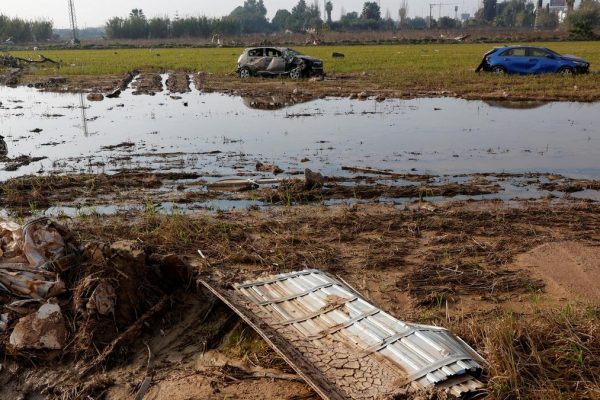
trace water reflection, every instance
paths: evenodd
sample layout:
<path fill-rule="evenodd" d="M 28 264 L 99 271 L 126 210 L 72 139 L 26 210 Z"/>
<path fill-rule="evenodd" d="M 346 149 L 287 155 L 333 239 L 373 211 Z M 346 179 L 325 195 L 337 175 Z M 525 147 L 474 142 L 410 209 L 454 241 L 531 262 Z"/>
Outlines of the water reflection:
<path fill-rule="evenodd" d="M 485 103 L 492 107 L 508 109 L 523 109 L 521 110 L 534 109 L 539 108 L 549 104 L 548 102 L 540 101 L 521 101 L 499 100 L 486 100 Z"/>
<path fill-rule="evenodd" d="M 276 95 L 274 96 L 243 96 L 242 99 L 244 105 L 250 109 L 261 110 L 278 110 L 314 100 L 309 98 L 302 98 L 291 96 Z"/>
<path fill-rule="evenodd" d="M 341 166 L 360 166 L 404 172 L 430 173 L 435 175 L 480 172 L 551 172 L 571 176 L 600 177 L 600 132 L 597 128 L 600 103 L 530 103 L 520 104 L 473 101 L 451 98 L 427 98 L 408 100 L 389 99 L 383 102 L 331 98 L 307 101 L 299 96 L 283 97 L 276 96 L 239 98 L 216 93 L 191 92 L 173 100 L 167 92 L 151 96 L 133 96 L 128 89 L 119 98 L 84 104 L 78 94 L 54 94 L 21 87 L 14 89 L 0 87 L 0 135 L 4 136 L 10 156 L 48 157 L 12 171 L 0 170 L 0 180 L 37 172 L 115 172 L 125 169 L 184 171 L 199 171 L 225 178 L 256 173 L 256 161 L 274 163 L 290 174 L 309 168 L 327 175 L 344 176 Z M 90 135 L 90 120 L 95 133 Z M 0 169 L 7 167 L 0 161 Z"/>

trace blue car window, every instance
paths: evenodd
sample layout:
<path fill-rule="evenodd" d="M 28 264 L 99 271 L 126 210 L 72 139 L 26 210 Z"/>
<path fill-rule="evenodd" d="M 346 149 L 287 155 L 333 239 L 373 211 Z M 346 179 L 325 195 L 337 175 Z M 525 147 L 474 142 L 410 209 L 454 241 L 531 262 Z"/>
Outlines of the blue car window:
<path fill-rule="evenodd" d="M 541 49 L 535 48 L 529 48 L 528 51 L 528 56 L 531 57 L 546 57 L 548 53 L 545 51 Z"/>
<path fill-rule="evenodd" d="M 514 49 L 510 49 L 503 53 L 502 56 L 525 56 L 526 54 L 526 49 L 524 48 L 512 48 Z"/>

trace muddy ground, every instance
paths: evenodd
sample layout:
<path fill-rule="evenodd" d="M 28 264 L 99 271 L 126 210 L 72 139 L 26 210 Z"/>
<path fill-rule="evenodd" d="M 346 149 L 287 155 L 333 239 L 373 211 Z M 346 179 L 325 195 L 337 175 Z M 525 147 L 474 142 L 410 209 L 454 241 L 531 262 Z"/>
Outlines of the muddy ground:
<path fill-rule="evenodd" d="M 404 321 L 447 326 L 462 337 L 489 361 L 484 379 L 489 389 L 488 399 L 600 399 L 600 203 L 574 198 L 577 193 L 600 190 L 599 181 L 567 178 L 556 174 L 478 174 L 450 177 L 356 171 L 355 175 L 322 177 L 288 171 L 273 185 L 242 185 L 242 191 L 210 185 L 221 177 L 195 173 L 169 173 L 158 171 L 126 171 L 114 174 L 55 174 L 19 177 L 0 183 L 0 206 L 11 218 L 22 221 L 54 208 L 89 208 L 93 212 L 54 216 L 71 231 L 81 255 L 67 278 L 70 290 L 59 299 L 68 312 L 68 344 L 62 352 L 16 352 L 5 345 L 8 333 L 0 333 L 0 398 L 47 399 L 164 399 L 318 399 L 317 395 L 248 327 L 198 284 L 198 279 L 208 279 L 225 285 L 266 274 L 317 267 L 341 277 L 378 306 Z M 366 91 L 362 76 L 307 82 L 301 90 L 291 81 L 259 80 L 247 83 L 203 74 L 178 74 L 171 74 L 166 84 L 171 93 L 186 93 L 192 83 L 200 90 L 258 94 L 282 91 L 297 101 L 328 95 L 374 95 L 394 97 L 433 95 L 427 92 L 388 92 L 376 85 Z M 88 294 L 88 282 L 99 277 L 118 281 L 121 295 L 118 305 L 135 305 L 106 318 L 80 316 L 78 307 Z M 56 91 L 86 90 L 105 94 L 127 89 L 134 74 L 115 77 L 36 81 L 38 87 Z M 161 204 L 193 205 L 207 201 L 250 201 L 262 204 L 239 210 L 217 211 L 191 206 L 185 211 L 161 212 Z M 158 74 L 142 73 L 133 90 L 146 96 L 165 90 Z M 159 280 L 153 272 L 174 255 L 182 257 L 186 273 Z M 532 199 L 501 199 L 507 182 L 532 189 Z M 124 269 L 131 265 L 129 252 L 116 251 L 125 248 L 136 254 L 136 269 L 129 274 L 107 268 L 118 259 Z M 103 215 L 92 209 L 106 205 L 140 208 Z M 498 196 L 498 200 L 452 200 L 459 196 Z M 398 204 L 379 204 L 382 198 L 398 200 Z M 267 177 L 276 169 L 263 164 Z M 241 171 L 240 178 L 258 171 Z"/>
<path fill-rule="evenodd" d="M 438 85 L 420 85 L 408 84 L 401 88 L 391 88 L 385 78 L 373 76 L 367 72 L 339 74 L 329 74 L 324 78 L 303 79 L 300 83 L 290 79 L 274 78 L 252 78 L 242 82 L 234 72 L 226 74 L 213 74 L 200 71 L 160 71 L 164 73 L 170 73 L 173 77 L 172 81 L 167 83 L 167 89 L 174 93 L 185 93 L 189 91 L 189 85 L 193 84 L 197 89 L 206 93 L 216 92 L 240 96 L 274 96 L 293 97 L 307 101 L 327 97 L 347 97 L 365 100 L 370 97 L 382 100 L 389 98 L 409 99 L 423 97 L 455 97 L 470 100 L 554 101 L 575 101 L 588 102 L 598 100 L 598 95 L 594 91 L 582 90 L 563 92 L 533 92 L 526 89 L 518 91 L 519 85 L 527 85 L 526 80 L 510 83 L 511 93 L 506 92 L 507 87 L 482 83 L 475 85 L 470 84 L 448 90 Z M 111 93 L 124 84 L 135 71 L 124 76 L 118 75 L 51 77 L 43 77 L 27 74 L 18 74 L 6 75 L 6 84 L 32 86 L 54 92 L 90 92 Z M 161 74 L 142 71 L 139 82 L 133 89 L 136 94 L 155 94 L 165 89 L 159 79 Z M 190 72 L 191 78 L 184 78 Z"/>
<path fill-rule="evenodd" d="M 164 172 L 156 171 L 140 172 L 125 171 L 114 174 L 52 174 L 45 176 L 26 176 L 10 179 L 0 183 L 0 206 L 10 215 L 28 217 L 51 210 L 50 215 L 75 215 L 71 210 L 79 210 L 83 213 L 96 213 L 96 209 L 110 205 L 112 211 L 131 208 L 143 209 L 147 211 L 168 213 L 180 211 L 190 212 L 201 209 L 246 208 L 263 208 L 309 204 L 327 205 L 361 203 L 384 203 L 410 206 L 427 200 L 438 202 L 455 198 L 477 199 L 512 200 L 517 204 L 524 200 L 544 199 L 557 202 L 572 199 L 579 195 L 597 198 L 600 190 L 600 181 L 589 179 L 574 179 L 555 174 L 478 174 L 451 176 L 414 175 L 410 174 L 377 175 L 357 173 L 353 176 L 323 176 L 317 172 L 271 178 L 267 175 L 266 184 L 256 184 L 257 179 L 245 177 L 252 172 L 241 172 L 237 179 L 220 179 L 214 175 L 192 172 Z M 510 191 L 517 188 L 522 192 L 518 195 Z M 167 204 L 171 209 L 162 209 Z"/>
<path fill-rule="evenodd" d="M 490 390 L 489 399 L 521 398 L 538 399 L 560 398 L 591 399 L 600 398 L 598 336 L 600 325 L 599 299 L 600 207 L 597 203 L 564 199 L 515 202 L 481 201 L 435 203 L 418 202 L 401 207 L 372 204 L 326 207 L 318 204 L 225 212 L 163 215 L 150 212 L 128 212 L 109 216 L 91 215 L 61 220 L 86 251 L 78 275 L 101 262 L 90 248 L 104 248 L 128 238 L 152 260 L 174 253 L 182 256 L 193 275 L 182 283 L 164 279 L 161 286 L 144 285 L 142 303 L 161 306 L 138 326 L 136 335 L 117 344 L 108 357 L 99 359 L 108 340 L 124 330 L 119 319 L 95 326 L 92 344 L 71 331 L 68 348 L 62 353 L 14 353 L 1 346 L 0 398 L 63 399 L 129 399 L 144 388 L 146 399 L 314 399 L 318 398 L 252 330 L 239 322 L 235 315 L 196 284 L 198 277 L 226 284 L 272 273 L 318 267 L 343 278 L 369 299 L 401 320 L 446 326 L 458 333 L 490 361 L 485 378 Z M 74 315 L 73 326 L 81 323 Z"/>

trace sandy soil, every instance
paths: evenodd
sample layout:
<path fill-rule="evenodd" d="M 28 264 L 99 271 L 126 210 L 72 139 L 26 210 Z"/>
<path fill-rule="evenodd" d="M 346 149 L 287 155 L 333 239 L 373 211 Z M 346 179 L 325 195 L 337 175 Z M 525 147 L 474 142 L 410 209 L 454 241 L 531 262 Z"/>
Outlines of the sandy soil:
<path fill-rule="evenodd" d="M 544 279 L 547 285 L 547 291 L 566 300 L 571 299 L 578 299 L 582 301 L 595 303 L 600 305 L 600 246 L 568 241 L 544 244 L 518 257 L 516 264 L 517 268 L 529 269 Z"/>

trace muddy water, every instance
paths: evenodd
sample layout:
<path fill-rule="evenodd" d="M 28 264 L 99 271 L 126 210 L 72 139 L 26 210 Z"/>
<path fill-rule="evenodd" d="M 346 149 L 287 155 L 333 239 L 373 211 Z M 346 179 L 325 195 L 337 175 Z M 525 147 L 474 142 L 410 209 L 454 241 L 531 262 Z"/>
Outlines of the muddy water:
<path fill-rule="evenodd" d="M 276 99 L 247 99 L 219 94 L 202 94 L 195 90 L 174 100 L 167 91 L 151 96 L 133 96 L 129 90 L 119 98 L 92 103 L 76 94 L 53 94 L 22 87 L 13 89 L 1 87 L 0 134 L 5 136 L 9 158 L 24 155 L 48 157 L 13 171 L 0 171 L 0 179 L 31 173 L 68 172 L 114 172 L 122 169 L 139 168 L 176 171 L 185 170 L 221 176 L 253 174 L 256 161 L 274 162 L 288 173 L 309 168 L 331 175 L 343 176 L 342 165 L 362 166 L 440 175 L 479 172 L 554 172 L 573 177 L 600 177 L 600 104 L 564 103 L 532 104 L 489 103 L 448 98 L 430 98 L 410 100 L 389 100 L 379 103 L 374 100 L 324 99 L 272 110 L 257 109 L 252 107 L 275 108 L 283 101 Z"/>

